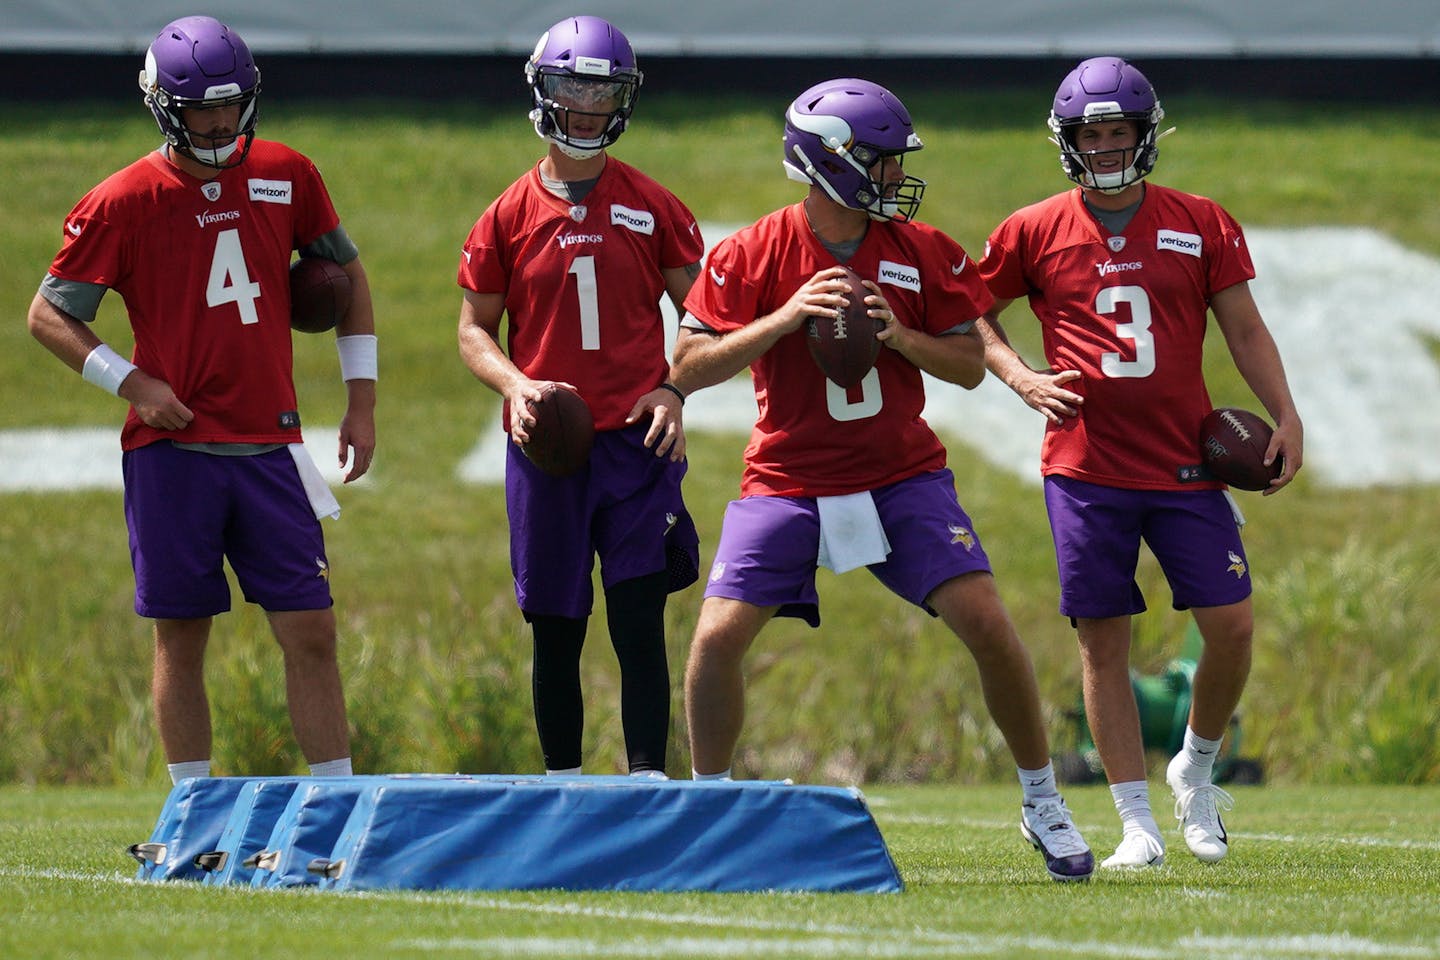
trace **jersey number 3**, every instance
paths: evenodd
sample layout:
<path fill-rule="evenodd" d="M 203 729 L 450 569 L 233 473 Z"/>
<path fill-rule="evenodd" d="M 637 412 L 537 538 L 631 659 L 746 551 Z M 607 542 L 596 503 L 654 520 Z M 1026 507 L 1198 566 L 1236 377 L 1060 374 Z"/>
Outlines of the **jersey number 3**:
<path fill-rule="evenodd" d="M 1112 378 L 1145 378 L 1155 372 L 1156 362 L 1153 336 L 1151 332 L 1151 312 L 1148 293 L 1140 286 L 1116 286 L 1102 289 L 1097 297 L 1096 308 L 1100 315 L 1114 314 L 1119 303 L 1129 304 L 1131 321 L 1116 324 L 1116 336 L 1133 340 L 1135 347 L 1135 360 L 1124 360 L 1119 352 L 1107 352 L 1102 355 L 1101 369 L 1105 376 Z"/>
<path fill-rule="evenodd" d="M 249 277 L 241 246 L 238 230 L 230 229 L 218 232 L 206 289 L 206 303 L 211 308 L 234 302 L 239 312 L 241 321 L 245 325 L 258 323 L 259 319 L 256 302 L 261 296 L 260 284 Z"/>

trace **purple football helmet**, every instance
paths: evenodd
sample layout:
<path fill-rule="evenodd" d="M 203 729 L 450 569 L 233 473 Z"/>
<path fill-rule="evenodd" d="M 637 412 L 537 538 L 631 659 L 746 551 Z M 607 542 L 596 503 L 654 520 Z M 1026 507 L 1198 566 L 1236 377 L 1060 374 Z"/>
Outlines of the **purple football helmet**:
<path fill-rule="evenodd" d="M 226 25 L 208 16 L 191 16 L 174 21 L 162 29 L 149 47 L 139 81 L 144 97 L 168 143 L 182 154 L 208 167 L 223 168 L 240 164 L 250 150 L 258 117 L 256 98 L 260 89 L 260 73 L 244 40 Z M 192 138 L 205 133 L 187 128 L 182 111 L 187 108 L 202 109 L 240 104 L 241 109 L 236 138 L 223 146 L 197 147 Z"/>
<path fill-rule="evenodd" d="M 525 66 L 525 76 L 531 89 L 533 108 L 529 114 L 538 135 L 577 160 L 595 156 L 618 139 L 628 124 L 643 77 L 630 44 L 622 32 L 603 19 L 592 16 L 578 16 L 559 21 L 541 36 Z M 603 126 L 594 133 L 571 132 L 572 119 L 588 126 L 584 118 L 603 118 Z"/>
<path fill-rule="evenodd" d="M 1117 193 L 1150 174 L 1158 155 L 1157 139 L 1172 131 L 1158 132 L 1158 125 L 1165 115 L 1152 86 L 1137 68 L 1120 58 L 1099 57 L 1083 61 L 1067 75 L 1058 88 L 1048 122 L 1053 142 L 1060 147 L 1060 162 L 1066 176 L 1082 186 L 1106 193 Z M 1088 122 L 1135 121 L 1139 129 L 1132 162 L 1121 173 L 1093 175 L 1085 159 L 1090 154 L 1077 148 L 1075 138 L 1077 129 Z"/>
<path fill-rule="evenodd" d="M 825 81 L 806 90 L 787 108 L 784 138 L 784 167 L 790 179 L 821 186 L 828 196 L 845 207 L 865 211 L 875 220 L 914 219 L 923 196 L 925 181 L 907 174 L 901 182 L 885 184 L 873 178 L 871 170 L 885 157 L 902 158 L 906 152 L 922 149 L 923 143 L 914 131 L 908 111 L 897 97 L 881 86 L 865 80 L 850 78 Z"/>

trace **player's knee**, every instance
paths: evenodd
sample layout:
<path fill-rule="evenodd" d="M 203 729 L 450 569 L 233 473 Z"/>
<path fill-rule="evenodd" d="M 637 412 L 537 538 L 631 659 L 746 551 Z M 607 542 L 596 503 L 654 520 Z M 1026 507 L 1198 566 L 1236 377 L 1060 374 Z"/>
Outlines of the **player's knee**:
<path fill-rule="evenodd" d="M 1252 646 L 1254 624 L 1252 611 L 1248 602 L 1231 606 L 1196 612 L 1196 619 L 1206 650 L 1213 653 L 1231 656 L 1248 655 Z"/>
<path fill-rule="evenodd" d="M 298 657 L 313 661 L 333 661 L 337 654 L 337 639 L 333 613 L 330 609 L 305 611 L 291 611 L 270 614 L 272 629 L 278 643 L 286 657 Z"/>

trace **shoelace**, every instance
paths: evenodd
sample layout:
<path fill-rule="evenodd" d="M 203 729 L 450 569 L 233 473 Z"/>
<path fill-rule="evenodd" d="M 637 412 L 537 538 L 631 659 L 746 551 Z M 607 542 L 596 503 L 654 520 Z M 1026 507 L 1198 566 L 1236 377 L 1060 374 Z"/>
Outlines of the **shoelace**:
<path fill-rule="evenodd" d="M 1068 809 L 1061 798 L 1056 797 L 1033 801 L 1034 820 L 1042 829 L 1034 830 L 1054 856 L 1067 856 L 1085 853 L 1089 849 L 1074 826 Z"/>
<path fill-rule="evenodd" d="M 1233 808 L 1233 798 L 1228 792 L 1213 784 L 1208 783 L 1197 786 L 1188 786 L 1177 794 L 1175 805 L 1175 817 L 1184 824 L 1194 823 L 1214 832 L 1211 827 L 1219 827 L 1219 810 L 1227 811 Z"/>

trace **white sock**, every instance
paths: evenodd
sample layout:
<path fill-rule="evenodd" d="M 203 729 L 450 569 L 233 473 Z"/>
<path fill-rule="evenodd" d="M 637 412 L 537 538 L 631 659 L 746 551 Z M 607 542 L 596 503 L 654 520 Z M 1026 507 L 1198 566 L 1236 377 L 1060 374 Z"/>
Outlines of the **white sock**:
<path fill-rule="evenodd" d="M 1018 775 L 1022 786 L 1023 796 L 1026 801 L 1057 796 L 1058 791 L 1052 763 L 1048 762 L 1043 768 L 1033 770 L 1017 767 Z"/>
<path fill-rule="evenodd" d="M 731 768 L 727 768 L 721 772 L 710 774 L 702 774 L 692 770 L 692 780 L 697 781 L 732 781 Z"/>
<path fill-rule="evenodd" d="M 167 764 L 168 769 L 173 785 L 183 779 L 195 777 L 209 777 L 211 773 L 211 763 L 209 759 Z"/>
<path fill-rule="evenodd" d="M 1182 753 L 1188 768 L 1180 772 L 1183 780 L 1194 785 L 1202 785 L 1210 782 L 1212 778 L 1214 763 L 1224 738 L 1211 740 L 1200 737 L 1187 725 Z"/>
<path fill-rule="evenodd" d="M 1148 796 L 1148 785 L 1144 780 L 1111 784 L 1110 790 L 1116 808 L 1122 822 L 1123 831 L 1127 834 L 1138 831 L 1143 831 L 1157 837 L 1161 834 L 1152 812 Z"/>
<path fill-rule="evenodd" d="M 545 773 L 549 776 L 558 776 L 581 775 L 583 769 L 579 766 L 571 768 L 555 769 L 547 769 Z"/>
<path fill-rule="evenodd" d="M 351 757 L 345 757 L 332 760 L 309 764 L 310 775 L 318 777 L 343 776 L 353 776 Z"/>

